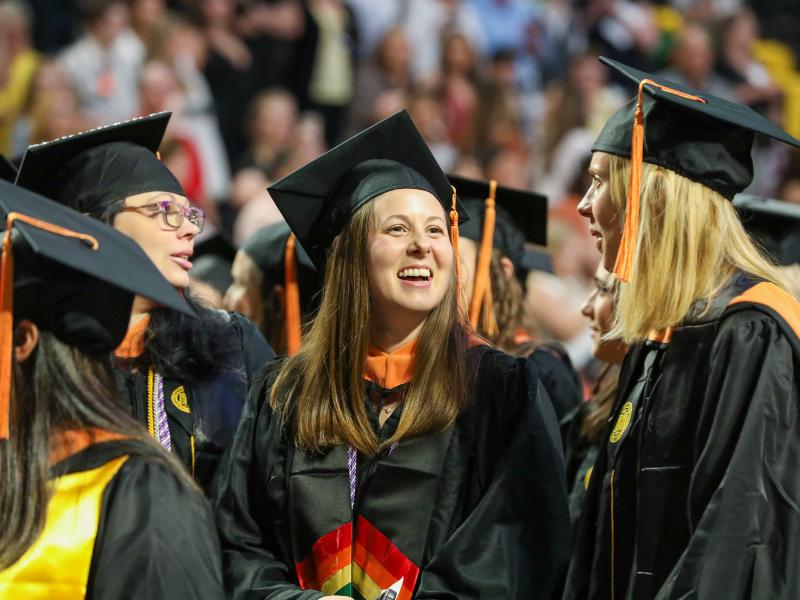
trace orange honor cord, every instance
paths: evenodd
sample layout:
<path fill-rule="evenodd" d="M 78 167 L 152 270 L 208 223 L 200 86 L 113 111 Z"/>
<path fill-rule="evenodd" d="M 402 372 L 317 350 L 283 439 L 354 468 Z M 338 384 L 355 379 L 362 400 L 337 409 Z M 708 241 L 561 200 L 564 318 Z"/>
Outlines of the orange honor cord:
<path fill-rule="evenodd" d="M 493 308 L 493 302 L 490 278 L 490 266 L 493 247 L 493 240 L 496 217 L 496 190 L 497 184 L 495 180 L 489 180 L 489 194 L 485 201 L 485 207 L 480 249 L 477 260 L 475 280 L 469 313 L 469 321 L 473 328 L 477 328 L 482 306 L 484 315 L 482 330 L 491 337 L 497 334 L 497 326 Z"/>
<path fill-rule="evenodd" d="M 285 254 L 285 324 L 287 340 L 287 352 L 290 356 L 297 353 L 301 344 L 301 323 L 299 290 L 297 278 L 297 260 L 296 239 L 293 233 L 288 236 Z"/>
<path fill-rule="evenodd" d="M 10 212 L 7 217 L 6 229 L 2 246 L 2 257 L 0 261 L 0 439 L 9 439 L 9 418 L 13 340 L 13 256 L 11 238 L 12 229 L 15 222 L 20 221 L 32 226 L 61 236 L 74 238 L 91 243 L 92 249 L 96 251 L 100 244 L 94 237 L 67 229 L 48 222 L 15 212 Z"/>
<path fill-rule="evenodd" d="M 644 85 L 650 85 L 677 96 L 702 103 L 707 102 L 703 98 L 682 92 L 655 82 L 649 79 L 644 79 L 639 84 L 632 136 L 628 201 L 622 238 L 614 266 L 614 273 L 619 280 L 626 283 L 630 281 L 636 247 L 640 208 L 640 197 L 643 163 L 645 130 L 643 108 Z"/>
<path fill-rule="evenodd" d="M 457 197 L 456 188 L 451 185 L 452 194 L 451 199 L 451 210 L 449 214 L 450 222 L 450 232 L 451 242 L 453 249 L 456 285 L 455 287 L 457 296 L 458 304 L 460 307 L 461 292 L 460 283 L 461 285 L 460 265 L 459 242 L 459 220 L 457 208 Z"/>

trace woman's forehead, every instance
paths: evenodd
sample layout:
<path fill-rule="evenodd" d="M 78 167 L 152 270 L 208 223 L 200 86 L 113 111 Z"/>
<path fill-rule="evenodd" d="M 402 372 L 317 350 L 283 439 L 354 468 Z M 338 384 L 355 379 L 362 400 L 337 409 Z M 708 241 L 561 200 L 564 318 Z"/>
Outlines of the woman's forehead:
<path fill-rule="evenodd" d="M 394 215 L 420 218 L 445 218 L 444 209 L 442 205 L 434 195 L 424 190 L 403 188 L 389 191 L 376 197 L 374 203 L 374 212 L 379 221 Z"/>

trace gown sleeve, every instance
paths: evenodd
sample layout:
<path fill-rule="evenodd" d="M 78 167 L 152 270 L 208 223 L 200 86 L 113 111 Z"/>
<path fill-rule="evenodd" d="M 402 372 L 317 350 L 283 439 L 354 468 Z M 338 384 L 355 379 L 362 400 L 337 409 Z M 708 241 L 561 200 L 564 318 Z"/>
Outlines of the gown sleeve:
<path fill-rule="evenodd" d="M 500 380 L 478 381 L 477 391 L 487 408 L 478 420 L 478 444 L 473 453 L 492 455 L 498 440 L 507 440 L 493 464 L 478 469 L 485 480 L 482 491 L 465 517 L 422 569 L 416 600 L 543 599 L 559 597 L 569 556 L 570 542 L 570 521 L 567 507 L 565 478 L 559 431 L 552 406 L 538 380 L 536 367 L 520 358 L 513 369 L 504 369 Z"/>
<path fill-rule="evenodd" d="M 317 591 L 301 589 L 291 582 L 296 580 L 295 574 L 286 567 L 291 561 L 283 559 L 280 544 L 275 536 L 283 535 L 288 542 L 289 531 L 273 528 L 264 494 L 265 485 L 278 494 L 286 488 L 283 474 L 286 446 L 282 439 L 278 419 L 273 417 L 267 402 L 270 384 L 254 386 L 246 403 L 233 442 L 226 452 L 218 471 L 212 494 L 212 502 L 221 542 L 224 584 L 229 598 L 237 600 L 317 600 L 325 595 Z M 270 380 L 272 374 L 277 372 L 277 366 L 269 369 L 263 379 Z"/>
<path fill-rule="evenodd" d="M 92 560 L 87 598 L 102 599 L 111 598 L 144 599 L 190 598 L 202 600 L 224 599 L 218 541 L 210 508 L 201 494 L 180 481 L 162 465 L 132 456 L 122 467 L 104 493 L 102 515 Z"/>
<path fill-rule="evenodd" d="M 752 309 L 736 313 L 723 321 L 713 347 L 710 372 L 696 446 L 696 457 L 691 479 L 687 509 L 691 528 L 689 544 L 657 595 L 657 599 L 688 598 L 705 599 L 800 598 L 800 571 L 796 568 L 800 550 L 800 437 L 797 339 L 783 329 L 774 318 Z"/>

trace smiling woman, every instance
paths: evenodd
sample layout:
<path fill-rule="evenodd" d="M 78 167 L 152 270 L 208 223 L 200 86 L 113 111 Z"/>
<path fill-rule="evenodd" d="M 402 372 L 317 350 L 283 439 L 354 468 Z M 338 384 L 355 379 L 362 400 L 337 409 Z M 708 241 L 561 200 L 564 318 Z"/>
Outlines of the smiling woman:
<path fill-rule="evenodd" d="M 115 373 L 121 392 L 134 414 L 166 450 L 174 452 L 202 487 L 208 488 L 222 453 L 230 440 L 248 392 L 250 379 L 274 354 L 255 327 L 240 315 L 207 309 L 192 300 L 187 291 L 195 238 L 203 228 L 206 217 L 201 209 L 191 206 L 177 180 L 156 156 L 170 113 L 161 113 L 29 147 L 16 182 L 108 224 L 134 239 L 168 282 L 179 290 L 198 317 L 187 317 L 138 295 L 134 301 L 128 334 L 116 352 Z"/>
<path fill-rule="evenodd" d="M 540 395 L 536 371 L 474 338 L 459 311 L 454 249 L 459 221 L 466 217 L 449 184 L 407 115 L 402 112 L 359 134 L 271 187 L 270 193 L 298 239 L 325 274 L 319 310 L 298 354 L 265 370 L 262 390 L 250 397 L 226 463 L 221 468 L 214 503 L 223 549 L 226 586 L 232 598 L 250 598 L 254 592 L 267 599 L 375 598 L 392 585 L 400 586 L 398 598 L 553 598 L 557 593 L 569 546 L 569 526 L 558 434 L 549 402 Z"/>

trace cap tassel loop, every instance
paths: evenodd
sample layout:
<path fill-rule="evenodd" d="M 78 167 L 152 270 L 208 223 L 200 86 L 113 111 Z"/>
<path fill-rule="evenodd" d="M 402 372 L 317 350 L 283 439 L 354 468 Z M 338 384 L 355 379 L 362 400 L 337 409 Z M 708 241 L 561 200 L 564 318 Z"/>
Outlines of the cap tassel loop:
<path fill-rule="evenodd" d="M 296 239 L 294 234 L 290 234 L 287 240 L 284 260 L 285 280 L 285 324 L 287 340 L 287 353 L 291 356 L 298 352 L 301 344 L 301 317 L 299 288 L 297 278 L 297 260 Z"/>
<path fill-rule="evenodd" d="M 450 235 L 453 252 L 455 266 L 456 294 L 459 307 L 461 306 L 461 281 L 460 264 L 459 241 L 459 218 L 457 208 L 457 197 L 456 188 L 451 185 L 452 196 L 451 197 L 451 210 L 449 214 L 450 222 Z"/>
<path fill-rule="evenodd" d="M 477 262 L 474 288 L 470 305 L 469 318 L 471 326 L 475 329 L 482 313 L 481 328 L 490 338 L 497 334 L 497 325 L 494 311 L 490 277 L 491 258 L 493 250 L 493 240 L 496 218 L 496 191 L 497 183 L 494 179 L 489 181 L 489 194 L 485 201 L 485 207 L 481 242 Z"/>
<path fill-rule="evenodd" d="M 639 84 L 632 136 L 628 201 L 623 232 L 613 271 L 617 279 L 626 283 L 630 281 L 637 242 L 640 208 L 641 179 L 642 181 L 645 131 L 643 109 L 644 85 L 651 85 L 664 91 L 686 99 L 706 103 L 706 100 L 698 96 L 686 93 L 657 83 L 649 79 L 643 79 Z"/>
<path fill-rule="evenodd" d="M 7 217 L 6 229 L 2 245 L 2 258 L 0 258 L 0 439 L 9 439 L 9 434 L 12 355 L 14 345 L 13 340 L 13 252 L 11 239 L 12 229 L 15 222 L 20 221 L 32 226 L 61 236 L 79 239 L 90 244 L 93 250 L 97 250 L 100 244 L 94 237 L 67 229 L 29 216 L 14 212 L 10 212 Z"/>

